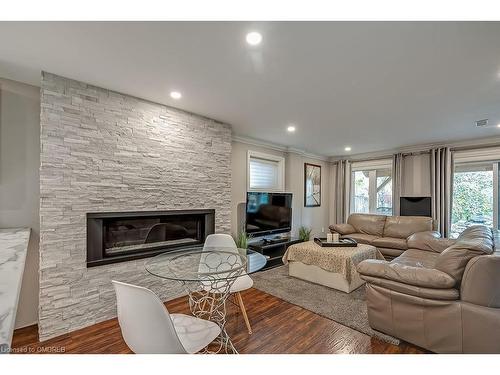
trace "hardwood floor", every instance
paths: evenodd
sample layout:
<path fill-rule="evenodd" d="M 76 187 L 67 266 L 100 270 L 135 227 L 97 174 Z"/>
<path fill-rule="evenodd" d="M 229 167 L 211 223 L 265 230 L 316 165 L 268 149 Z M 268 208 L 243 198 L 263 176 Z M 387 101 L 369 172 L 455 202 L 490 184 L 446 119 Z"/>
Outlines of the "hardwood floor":
<path fill-rule="evenodd" d="M 228 321 L 227 330 L 232 338 L 234 345 L 240 353 L 355 353 L 424 353 L 422 349 L 403 342 L 398 347 L 373 338 L 302 308 L 256 289 L 251 289 L 241 293 L 252 325 L 253 334 L 249 336 L 242 316 L 237 307 L 228 302 Z M 38 341 L 37 326 L 32 326 L 16 330 L 13 339 L 13 352 L 18 353 L 131 353 L 122 338 L 117 319 L 111 319 L 49 340 L 42 343 Z M 189 313 L 186 296 L 165 303 L 170 313 Z"/>

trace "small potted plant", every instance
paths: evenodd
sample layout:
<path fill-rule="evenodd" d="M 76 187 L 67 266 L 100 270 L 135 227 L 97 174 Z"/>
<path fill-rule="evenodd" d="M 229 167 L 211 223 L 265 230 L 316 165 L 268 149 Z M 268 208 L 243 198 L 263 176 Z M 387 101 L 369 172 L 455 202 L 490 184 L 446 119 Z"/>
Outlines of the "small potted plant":
<path fill-rule="evenodd" d="M 243 230 L 241 230 L 238 234 L 235 240 L 236 246 L 239 248 L 243 249 L 247 249 L 248 247 L 248 241 L 250 238 L 250 236 Z"/>
<path fill-rule="evenodd" d="M 310 235 L 312 231 L 312 229 L 304 226 L 301 226 L 299 229 L 299 239 L 304 242 L 309 241 L 310 239 Z"/>

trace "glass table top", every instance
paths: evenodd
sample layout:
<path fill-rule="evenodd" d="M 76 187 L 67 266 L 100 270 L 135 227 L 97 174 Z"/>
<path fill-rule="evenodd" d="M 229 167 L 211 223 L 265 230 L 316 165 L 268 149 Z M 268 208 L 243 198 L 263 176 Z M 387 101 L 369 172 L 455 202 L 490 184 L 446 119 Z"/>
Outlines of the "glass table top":
<path fill-rule="evenodd" d="M 145 264 L 146 271 L 151 274 L 166 279 L 182 281 L 219 280 L 231 280 L 243 275 L 255 272 L 263 268 L 268 260 L 261 254 L 252 250 L 220 247 L 194 247 L 185 249 L 163 253 L 147 260 Z"/>

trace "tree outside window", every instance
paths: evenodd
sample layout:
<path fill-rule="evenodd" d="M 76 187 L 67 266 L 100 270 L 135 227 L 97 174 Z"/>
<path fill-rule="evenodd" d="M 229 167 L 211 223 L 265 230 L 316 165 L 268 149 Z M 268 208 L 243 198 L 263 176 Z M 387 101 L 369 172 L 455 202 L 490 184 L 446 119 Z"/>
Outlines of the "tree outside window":
<path fill-rule="evenodd" d="M 452 220 L 450 237 L 455 238 L 466 228 L 472 225 L 481 224 L 491 227 L 495 225 L 494 210 L 494 201 L 495 194 L 498 194 L 498 187 L 494 187 L 494 168 L 498 163 L 483 163 L 481 164 L 469 164 L 457 165 L 455 170 L 453 184 L 452 211 Z"/>
<path fill-rule="evenodd" d="M 360 170 L 352 172 L 352 177 L 353 181 L 352 186 L 353 191 L 352 194 L 351 211 L 355 213 L 369 213 L 385 215 L 392 215 L 392 170 L 389 168 L 381 168 L 383 169 Z"/>

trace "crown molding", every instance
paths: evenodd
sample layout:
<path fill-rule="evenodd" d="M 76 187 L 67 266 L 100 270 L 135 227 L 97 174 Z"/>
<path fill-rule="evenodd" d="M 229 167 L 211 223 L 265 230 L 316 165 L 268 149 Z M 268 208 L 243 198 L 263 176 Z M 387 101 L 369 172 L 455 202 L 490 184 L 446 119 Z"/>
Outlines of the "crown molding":
<path fill-rule="evenodd" d="M 0 90 L 9 91 L 20 95 L 29 97 L 33 99 L 40 100 L 40 88 L 32 85 L 21 82 L 11 80 L 0 77 Z"/>
<path fill-rule="evenodd" d="M 449 147 L 455 150 L 466 149 L 477 147 L 488 147 L 500 145 L 500 136 L 490 137 L 486 137 L 463 140 L 448 142 L 437 142 L 405 146 L 397 148 L 366 153 L 351 155 L 333 156 L 329 158 L 329 161 L 333 163 L 345 158 L 352 161 L 363 160 L 367 160 L 381 158 L 390 158 L 394 154 L 398 153 L 409 154 L 414 154 L 427 153 L 432 149 L 438 147 Z"/>
<path fill-rule="evenodd" d="M 327 156 L 310 153 L 304 150 L 269 142 L 264 141 L 252 138 L 233 135 L 232 137 L 232 141 L 254 146 L 266 148 L 271 150 L 278 151 L 285 153 L 295 154 L 304 157 L 321 161 L 329 162 L 330 158 Z"/>
<path fill-rule="evenodd" d="M 287 147 L 285 146 L 274 143 L 268 142 L 263 141 L 252 138 L 233 135 L 232 137 L 232 141 L 254 146 L 262 147 L 276 151 L 287 152 Z"/>
<path fill-rule="evenodd" d="M 287 150 L 288 153 L 296 154 L 306 158 L 313 159 L 321 161 L 329 162 L 330 158 L 327 156 L 310 153 L 304 150 L 299 149 L 290 147 L 288 147 Z"/>

